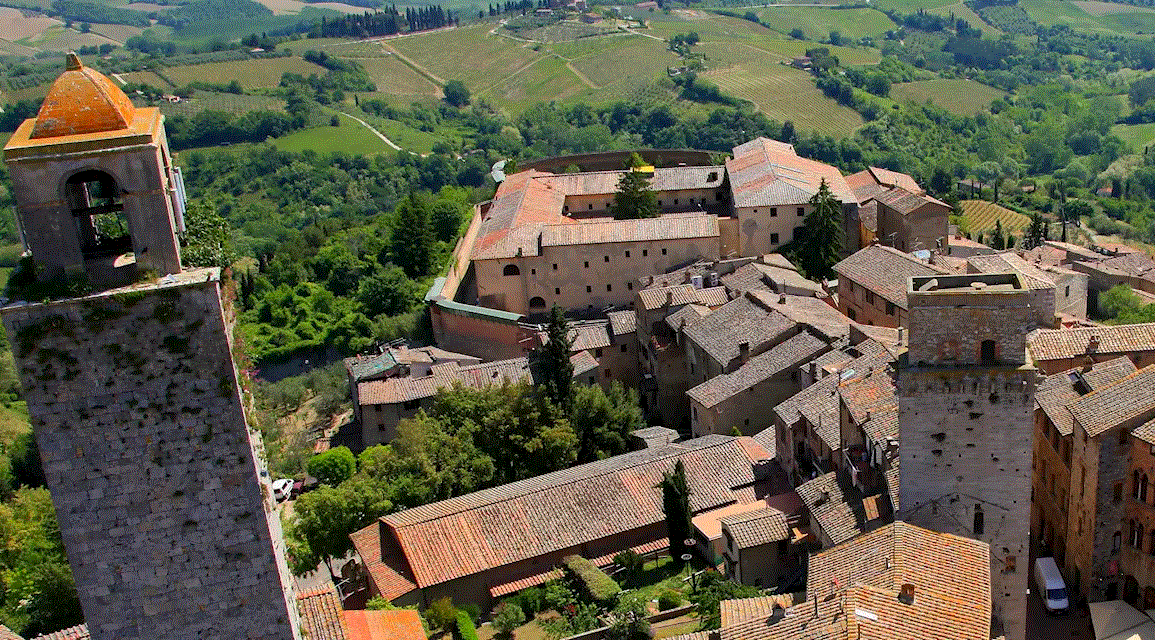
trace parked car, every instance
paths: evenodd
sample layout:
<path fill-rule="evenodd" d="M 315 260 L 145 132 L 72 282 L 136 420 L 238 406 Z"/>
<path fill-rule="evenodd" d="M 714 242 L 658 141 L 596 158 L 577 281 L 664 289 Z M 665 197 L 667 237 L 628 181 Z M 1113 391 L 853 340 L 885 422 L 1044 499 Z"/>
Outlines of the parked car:
<path fill-rule="evenodd" d="M 1041 598 L 1049 614 L 1064 613 L 1069 609 L 1069 601 L 1065 583 L 1053 557 L 1042 557 L 1036 559 L 1034 569 L 1034 578 Z"/>
<path fill-rule="evenodd" d="M 273 495 L 278 502 L 288 498 L 293 487 L 293 480 L 290 478 L 284 478 L 276 480 L 272 483 Z"/>
<path fill-rule="evenodd" d="M 291 497 L 295 498 L 301 494 L 316 489 L 319 485 L 319 481 L 315 478 L 311 476 L 307 476 L 306 478 L 294 481 L 291 490 Z"/>

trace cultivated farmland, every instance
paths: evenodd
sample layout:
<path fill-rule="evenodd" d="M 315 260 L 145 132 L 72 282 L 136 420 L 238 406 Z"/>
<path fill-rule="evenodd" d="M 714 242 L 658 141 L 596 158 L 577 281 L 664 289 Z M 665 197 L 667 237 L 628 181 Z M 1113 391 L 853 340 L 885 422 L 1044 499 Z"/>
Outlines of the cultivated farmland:
<path fill-rule="evenodd" d="M 437 96 L 441 94 L 438 86 L 428 79 L 415 71 L 393 54 L 379 58 L 357 59 L 377 86 L 378 92 L 393 95 L 410 97 L 429 96 Z"/>
<path fill-rule="evenodd" d="M 977 82 L 961 79 L 937 79 L 896 84 L 891 87 L 891 97 L 898 101 L 911 101 L 921 104 L 929 100 L 934 104 L 957 114 L 970 116 L 980 111 L 988 110 L 993 100 L 1006 96 L 1007 94 L 997 89 Z"/>
<path fill-rule="evenodd" d="M 543 55 L 526 44 L 508 38 L 487 35 L 490 28 L 487 24 L 423 35 L 401 38 L 385 42 L 385 48 L 397 51 L 443 82 L 449 79 L 459 79 L 474 91 L 479 91 L 508 77 Z"/>
<path fill-rule="evenodd" d="M 814 130 L 838 137 L 850 134 L 864 122 L 858 113 L 827 98 L 817 89 L 808 73 L 779 63 L 776 58 L 759 49 L 748 45 L 734 46 L 714 46 L 702 45 L 712 63 L 722 66 L 704 74 L 708 79 L 716 83 L 724 92 L 754 102 L 767 116 L 780 121 L 791 120 L 800 130 Z"/>
<path fill-rule="evenodd" d="M 190 99 L 175 103 L 161 102 L 159 106 L 162 113 L 169 116 L 174 115 L 182 115 L 189 116 L 207 110 L 222 111 L 237 115 L 259 110 L 276 111 L 283 111 L 285 105 L 283 100 L 267 96 L 243 95 L 197 91 Z"/>
<path fill-rule="evenodd" d="M 324 75 L 325 69 L 301 58 L 293 57 L 242 60 L 161 68 L 160 73 L 178 87 L 197 81 L 211 83 L 226 84 L 235 79 L 245 89 L 277 86 L 284 72 L 298 73 L 307 76 L 311 74 Z"/>
<path fill-rule="evenodd" d="M 970 224 L 971 233 L 991 233 L 996 227 L 996 223 L 1001 222 L 1004 233 L 1008 235 L 1018 234 L 1030 224 L 1030 217 L 985 200 L 960 200 L 959 206 Z"/>

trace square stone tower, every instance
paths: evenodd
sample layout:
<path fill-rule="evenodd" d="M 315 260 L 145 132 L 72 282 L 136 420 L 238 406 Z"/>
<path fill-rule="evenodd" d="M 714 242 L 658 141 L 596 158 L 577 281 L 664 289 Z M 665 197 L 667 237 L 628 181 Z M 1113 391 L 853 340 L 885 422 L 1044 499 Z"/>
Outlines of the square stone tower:
<path fill-rule="evenodd" d="M 13 349 L 52 497 L 89 631 L 95 640 L 176 639 L 299 639 L 295 599 L 264 463 L 254 449 L 260 438 L 249 428 L 231 349 L 231 330 L 216 269 L 182 270 L 176 234 L 182 202 L 170 165 L 161 116 L 155 109 L 134 108 L 117 86 L 70 55 L 68 69 L 52 88 L 37 118 L 24 122 L 5 149 L 5 160 L 15 181 L 19 223 L 36 272 L 22 278 L 33 302 L 13 302 L 0 311 Z M 80 290 L 86 294 L 53 301 L 53 292 Z"/>
<path fill-rule="evenodd" d="M 909 318 L 909 349 L 898 375 L 901 464 L 899 519 L 933 530 L 973 538 L 990 544 L 994 635 L 1004 634 L 1008 640 L 1023 640 L 1025 633 L 1026 597 L 1029 574 L 1029 538 L 1034 394 L 1036 371 L 1026 360 L 1025 335 L 1035 327 L 1035 313 L 1029 303 L 1029 292 L 1016 274 L 970 274 L 911 278 L 908 290 Z"/>

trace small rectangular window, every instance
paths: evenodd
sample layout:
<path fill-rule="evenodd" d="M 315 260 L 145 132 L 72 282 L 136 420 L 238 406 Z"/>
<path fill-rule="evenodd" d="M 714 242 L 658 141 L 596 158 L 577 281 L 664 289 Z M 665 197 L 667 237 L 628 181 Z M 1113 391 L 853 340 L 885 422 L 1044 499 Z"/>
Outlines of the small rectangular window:
<path fill-rule="evenodd" d="M 556 288 L 555 286 L 555 295 L 560 295 L 560 288 Z"/>
<path fill-rule="evenodd" d="M 667 248 L 662 248 L 662 255 L 667 255 Z"/>
<path fill-rule="evenodd" d="M 604 256 L 604 262 L 608 263 L 610 260 L 609 256 L 607 255 L 608 256 Z"/>
<path fill-rule="evenodd" d="M 673 201 L 674 205 L 680 204 L 679 203 L 679 199 L 675 198 Z"/>
<path fill-rule="evenodd" d="M 604 378 L 609 379 L 611 376 L 611 370 L 607 369 L 605 370 L 604 371 Z"/>
<path fill-rule="evenodd" d="M 531 275 L 536 275 L 536 268 L 531 268 Z"/>
<path fill-rule="evenodd" d="M 589 268 L 589 263 L 588 261 L 584 261 L 584 268 Z"/>
<path fill-rule="evenodd" d="M 1066 286 L 1065 289 L 1065 297 L 1069 297 L 1070 295 L 1070 286 Z"/>
<path fill-rule="evenodd" d="M 611 284 L 607 284 L 606 287 L 606 291 L 608 292 L 612 292 L 612 286 Z"/>
<path fill-rule="evenodd" d="M 770 241 L 772 245 L 778 245 L 779 241 L 779 234 L 775 233 L 771 233 L 770 237 Z"/>
<path fill-rule="evenodd" d="M 627 289 L 630 291 L 634 290 L 633 289 L 633 283 L 631 282 L 627 282 Z"/>
<path fill-rule="evenodd" d="M 886 306 L 886 311 L 888 315 L 894 315 L 895 313 L 895 307 L 893 303 L 887 301 Z"/>
<path fill-rule="evenodd" d="M 771 207 L 770 210 L 770 217 L 777 217 L 778 213 L 776 207 Z"/>
<path fill-rule="evenodd" d="M 596 348 L 595 350 L 595 354 L 594 354 L 596 358 L 601 358 L 603 354 L 603 352 L 601 348 Z"/>
<path fill-rule="evenodd" d="M 797 207 L 797 214 L 800 218 L 801 217 L 805 215 L 805 211 L 804 207 Z"/>
<path fill-rule="evenodd" d="M 592 286 L 588 285 L 587 284 L 586 289 L 587 293 L 592 293 Z"/>
<path fill-rule="evenodd" d="M 625 251 L 625 256 L 626 258 L 630 258 L 631 256 L 630 251 L 628 250 Z"/>
<path fill-rule="evenodd" d="M 621 345 L 620 346 L 620 350 L 623 354 L 628 352 L 628 344 L 623 344 Z"/>
<path fill-rule="evenodd" d="M 588 210 L 593 210 L 593 205 L 591 202 L 588 206 Z"/>
<path fill-rule="evenodd" d="M 648 249 L 643 249 L 642 251 L 642 255 L 643 257 L 647 257 L 648 255 Z"/>
<path fill-rule="evenodd" d="M 552 265 L 552 269 L 553 271 L 557 271 L 558 270 L 558 266 L 557 263 L 553 263 Z"/>

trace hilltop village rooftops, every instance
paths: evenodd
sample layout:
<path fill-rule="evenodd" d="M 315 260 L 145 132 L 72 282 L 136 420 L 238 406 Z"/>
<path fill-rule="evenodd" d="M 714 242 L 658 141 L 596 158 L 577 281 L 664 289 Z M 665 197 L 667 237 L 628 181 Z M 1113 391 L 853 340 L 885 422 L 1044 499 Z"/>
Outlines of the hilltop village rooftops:
<path fill-rule="evenodd" d="M 696 513 L 754 499 L 753 492 L 742 491 L 761 480 L 759 469 L 772 460 L 772 455 L 751 438 L 710 435 L 681 443 L 665 444 L 395 513 L 351 536 L 380 593 L 389 600 L 410 591 L 555 552 L 664 521 L 660 489 L 655 486 L 680 458 L 686 469 L 692 511 Z"/>
<path fill-rule="evenodd" d="M 976 255 L 966 258 L 966 262 L 972 270 L 982 273 L 1000 273 L 1017 272 L 1020 276 L 1020 280 L 1027 289 L 1049 289 L 1054 287 L 1056 278 L 1061 275 L 1075 272 L 1059 267 L 1034 264 L 1023 259 L 1012 251 L 994 254 Z"/>
<path fill-rule="evenodd" d="M 885 300 L 903 309 L 907 308 L 907 286 L 910 277 L 946 275 L 947 271 L 939 267 L 925 263 L 910 255 L 893 248 L 881 245 L 871 245 L 855 253 L 836 264 L 833 268 L 836 273 L 880 296 Z M 840 291 L 840 295 L 850 295 L 850 291 Z"/>
<path fill-rule="evenodd" d="M 912 193 L 921 194 L 926 193 L 911 176 L 898 172 L 876 167 L 868 167 L 867 169 L 846 177 L 846 181 L 860 203 L 864 203 L 893 188 L 900 188 Z"/>
<path fill-rule="evenodd" d="M 687 392 L 690 398 L 704 407 L 710 408 L 778 374 L 800 365 L 828 348 L 827 343 L 804 331 L 751 358 L 734 372 L 716 376 L 692 388 Z"/>
<path fill-rule="evenodd" d="M 806 600 L 796 604 L 784 599 L 757 598 L 757 602 L 744 606 L 735 601 L 724 602 L 725 622 L 719 630 L 676 636 L 674 640 L 923 640 L 927 638 L 949 638 L 953 640 L 985 640 L 990 636 L 991 592 L 988 544 L 979 541 L 930 531 L 902 522 L 895 522 L 810 557 Z M 909 599 L 901 591 L 906 584 L 914 588 Z"/>
<path fill-rule="evenodd" d="M 1155 351 L 1155 323 L 1037 330 L 1028 335 L 1027 340 L 1028 350 L 1035 361 L 1063 360 L 1080 356 L 1102 354 L 1125 354 L 1138 351 Z"/>
<path fill-rule="evenodd" d="M 1088 370 L 1078 367 L 1048 376 L 1037 386 L 1035 396 L 1036 404 L 1050 420 L 1060 435 L 1069 437 L 1073 432 L 1073 419 L 1069 406 L 1094 390 L 1103 388 L 1136 372 L 1136 367 L 1128 357 L 1121 356 L 1115 359 L 1095 364 Z"/>
<path fill-rule="evenodd" d="M 771 507 L 767 507 L 758 510 L 727 516 L 721 519 L 720 523 L 729 531 L 738 549 L 747 549 L 791 538 L 790 525 L 786 514 L 779 510 Z"/>

